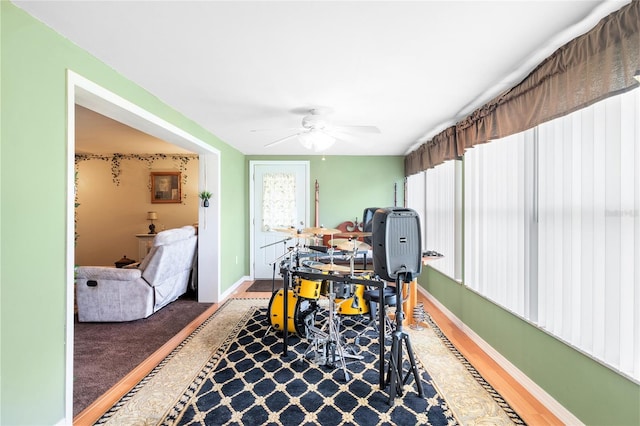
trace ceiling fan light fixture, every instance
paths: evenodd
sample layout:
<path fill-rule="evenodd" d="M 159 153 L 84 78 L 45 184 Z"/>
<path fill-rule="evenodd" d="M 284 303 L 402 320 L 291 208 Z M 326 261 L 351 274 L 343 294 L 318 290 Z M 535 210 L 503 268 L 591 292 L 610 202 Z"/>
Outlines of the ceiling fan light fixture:
<path fill-rule="evenodd" d="M 325 150 L 329 148 L 336 142 L 335 138 L 325 133 L 317 131 L 308 131 L 310 132 L 305 132 L 299 135 L 299 140 L 302 145 L 307 149 L 312 150 L 316 152 L 320 152 Z"/>

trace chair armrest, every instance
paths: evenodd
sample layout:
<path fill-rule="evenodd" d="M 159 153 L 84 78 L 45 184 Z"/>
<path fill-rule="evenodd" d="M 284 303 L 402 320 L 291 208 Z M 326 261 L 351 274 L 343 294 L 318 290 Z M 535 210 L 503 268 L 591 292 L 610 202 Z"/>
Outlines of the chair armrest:
<path fill-rule="evenodd" d="M 141 277 L 142 271 L 138 269 L 126 269 L 110 267 L 88 266 L 82 266 L 77 268 L 76 273 L 76 278 L 80 279 L 95 280 L 129 281 L 135 280 Z"/>

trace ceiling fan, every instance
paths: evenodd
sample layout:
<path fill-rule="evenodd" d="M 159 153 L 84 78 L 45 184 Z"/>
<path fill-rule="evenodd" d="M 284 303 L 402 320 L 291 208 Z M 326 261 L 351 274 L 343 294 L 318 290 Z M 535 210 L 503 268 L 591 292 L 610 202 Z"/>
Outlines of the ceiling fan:
<path fill-rule="evenodd" d="M 270 147 L 295 138 L 306 148 L 318 152 L 324 151 L 333 145 L 337 141 L 356 133 L 369 134 L 377 134 L 381 132 L 376 126 L 350 125 L 338 125 L 334 124 L 329 120 L 328 116 L 333 110 L 327 107 L 319 107 L 306 110 L 306 115 L 302 118 L 301 127 L 294 133 L 269 143 L 264 147 Z"/>

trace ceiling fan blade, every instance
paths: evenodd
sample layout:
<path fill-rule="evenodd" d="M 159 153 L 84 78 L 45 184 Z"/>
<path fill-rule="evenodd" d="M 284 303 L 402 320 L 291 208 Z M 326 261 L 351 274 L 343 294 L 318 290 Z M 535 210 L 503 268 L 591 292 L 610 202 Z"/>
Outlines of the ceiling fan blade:
<path fill-rule="evenodd" d="M 379 134 L 381 133 L 380 129 L 375 126 L 348 125 L 335 125 L 333 126 L 336 130 L 341 131 L 362 133 L 375 134 Z"/>
<path fill-rule="evenodd" d="M 281 143 L 293 138 L 299 136 L 299 132 L 295 134 L 289 135 L 287 136 L 272 142 L 263 146 L 266 148 L 269 147 L 274 146 Z"/>
<path fill-rule="evenodd" d="M 333 137 L 338 141 L 345 142 L 353 142 L 353 141 L 358 138 L 352 133 L 345 132 L 340 130 L 336 128 L 330 128 L 332 129 L 327 129 L 323 132 Z"/>

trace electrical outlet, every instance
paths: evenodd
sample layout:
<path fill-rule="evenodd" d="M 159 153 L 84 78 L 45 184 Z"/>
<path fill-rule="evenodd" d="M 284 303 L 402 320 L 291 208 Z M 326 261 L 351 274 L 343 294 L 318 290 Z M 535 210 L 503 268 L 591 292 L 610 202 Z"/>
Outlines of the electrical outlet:
<path fill-rule="evenodd" d="M 235 262 L 237 266 L 238 263 L 238 256 L 235 256 Z"/>

